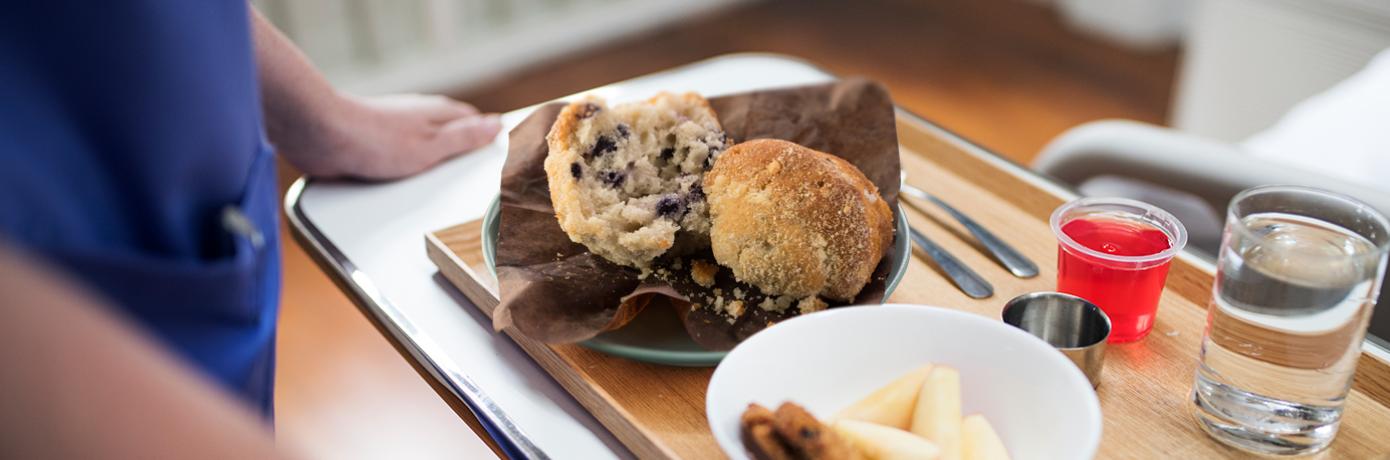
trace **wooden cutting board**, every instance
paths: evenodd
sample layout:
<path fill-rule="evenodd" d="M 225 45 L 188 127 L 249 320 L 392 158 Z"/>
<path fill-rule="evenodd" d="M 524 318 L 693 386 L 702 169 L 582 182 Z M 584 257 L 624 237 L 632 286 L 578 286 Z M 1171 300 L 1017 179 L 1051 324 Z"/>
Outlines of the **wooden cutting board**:
<path fill-rule="evenodd" d="M 1056 245 L 1047 221 L 1051 211 L 1064 200 L 1006 170 L 997 163 L 966 151 L 969 147 L 911 116 L 899 115 L 898 123 L 903 165 L 909 182 L 955 205 L 1037 262 L 1042 274 L 1029 280 L 1015 278 L 985 255 L 961 227 L 945 213 L 929 206 L 904 207 L 913 226 L 931 237 L 995 285 L 996 295 L 980 301 L 967 297 L 918 255 L 890 302 L 927 304 L 958 309 L 997 319 L 1004 302 L 1022 293 L 1055 289 Z M 1247 456 L 1213 441 L 1198 427 L 1192 415 L 1191 390 L 1213 277 L 1207 268 L 1180 258 L 1173 263 L 1152 334 L 1138 343 L 1109 346 L 1099 397 L 1105 421 L 1099 458 L 1242 458 Z M 706 424 L 704 409 L 705 390 L 713 370 L 655 365 L 614 357 L 574 345 L 546 345 L 507 330 L 507 334 L 640 458 L 723 458 Z M 1373 458 L 1390 454 L 1390 365 L 1368 355 L 1362 355 L 1340 433 L 1327 454 L 1334 458 Z M 496 281 L 485 266 L 481 252 L 481 221 L 472 221 L 426 235 L 427 252 L 440 271 L 488 316 L 498 303 Z"/>

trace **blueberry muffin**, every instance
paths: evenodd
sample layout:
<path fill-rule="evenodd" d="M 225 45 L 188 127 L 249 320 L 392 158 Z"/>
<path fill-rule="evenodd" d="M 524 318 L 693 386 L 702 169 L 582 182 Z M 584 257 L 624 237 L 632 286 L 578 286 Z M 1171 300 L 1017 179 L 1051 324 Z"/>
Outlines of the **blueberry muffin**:
<path fill-rule="evenodd" d="M 695 248 L 708 245 L 709 221 L 701 178 L 729 142 L 706 99 L 692 92 L 681 95 L 662 93 L 646 101 L 609 107 L 600 99 L 590 98 L 569 104 L 562 110 L 547 136 L 549 151 L 545 163 L 551 200 L 560 226 L 571 240 L 584 245 L 592 252 L 612 262 L 648 271 L 652 261 L 677 246 Z"/>
<path fill-rule="evenodd" d="M 711 249 L 718 264 L 731 268 L 737 280 L 759 287 L 764 293 L 804 299 L 817 296 L 849 303 L 862 290 L 893 241 L 892 213 L 873 183 L 859 169 L 839 157 L 780 140 L 760 139 L 733 145 L 704 177 L 711 220 Z"/>

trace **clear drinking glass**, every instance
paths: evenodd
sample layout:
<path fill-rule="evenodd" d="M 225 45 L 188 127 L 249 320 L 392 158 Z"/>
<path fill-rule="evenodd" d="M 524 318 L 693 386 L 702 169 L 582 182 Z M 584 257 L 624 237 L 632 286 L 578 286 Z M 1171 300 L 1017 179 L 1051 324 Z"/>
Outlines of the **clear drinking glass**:
<path fill-rule="evenodd" d="M 1384 216 L 1362 202 L 1340 194 L 1305 187 L 1273 186 L 1249 189 L 1236 196 L 1229 207 L 1193 394 L 1197 418 L 1204 429 L 1217 440 L 1241 449 L 1267 455 L 1302 455 L 1325 449 L 1335 437 L 1362 344 L 1385 271 L 1390 228 Z"/>

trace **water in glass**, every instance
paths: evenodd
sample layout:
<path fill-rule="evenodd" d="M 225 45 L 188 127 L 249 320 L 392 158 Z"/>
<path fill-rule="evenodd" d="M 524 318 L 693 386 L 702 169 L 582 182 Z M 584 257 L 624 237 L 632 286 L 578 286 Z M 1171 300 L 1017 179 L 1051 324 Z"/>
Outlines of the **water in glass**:
<path fill-rule="evenodd" d="M 1242 216 L 1231 214 L 1223 243 L 1193 395 L 1200 424 L 1217 439 L 1243 449 L 1271 455 L 1307 454 L 1324 448 L 1334 439 L 1384 269 L 1384 252 L 1364 236 L 1340 226 L 1307 216 L 1265 211 Z"/>

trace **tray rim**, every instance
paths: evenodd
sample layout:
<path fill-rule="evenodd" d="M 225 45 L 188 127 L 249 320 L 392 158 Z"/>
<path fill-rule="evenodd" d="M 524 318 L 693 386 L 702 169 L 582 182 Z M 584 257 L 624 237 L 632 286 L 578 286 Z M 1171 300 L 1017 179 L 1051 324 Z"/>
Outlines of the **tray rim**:
<path fill-rule="evenodd" d="M 302 205 L 303 191 L 314 181 L 307 175 L 302 175 L 291 184 L 283 201 L 286 220 L 293 238 L 382 334 L 411 364 L 423 378 L 428 374 L 431 386 L 439 393 L 445 390 L 457 397 L 461 406 L 474 416 L 495 451 L 508 458 L 546 459 L 550 458 L 473 379 L 463 372 L 461 366 L 445 355 L 434 354 L 440 347 L 429 335 L 421 333 L 375 286 L 369 275 L 362 271 L 329 239 L 309 217 Z M 446 401 L 458 413 L 460 406 Z"/>

